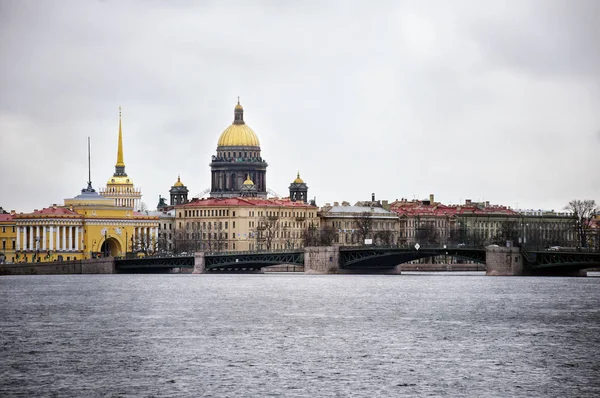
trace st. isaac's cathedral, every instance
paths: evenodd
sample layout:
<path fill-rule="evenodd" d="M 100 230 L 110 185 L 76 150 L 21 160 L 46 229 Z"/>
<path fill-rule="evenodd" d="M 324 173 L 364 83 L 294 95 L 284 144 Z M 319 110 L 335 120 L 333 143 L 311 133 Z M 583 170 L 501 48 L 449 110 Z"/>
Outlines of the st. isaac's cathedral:
<path fill-rule="evenodd" d="M 251 181 L 254 186 L 254 196 L 261 198 L 267 198 L 266 179 L 266 170 L 268 165 L 261 155 L 261 150 L 259 140 L 256 134 L 244 121 L 244 110 L 238 99 L 238 103 L 235 107 L 233 123 L 224 130 L 218 141 L 217 154 L 212 156 L 211 169 L 211 197 L 239 197 L 247 194 L 249 190 L 247 180 Z"/>
<path fill-rule="evenodd" d="M 218 140 L 216 151 L 210 163 L 211 175 L 211 185 L 209 190 L 211 198 L 233 198 L 237 197 L 267 199 L 267 182 L 266 173 L 268 164 L 261 154 L 260 142 L 255 132 L 244 121 L 244 110 L 239 100 L 235 106 L 233 122 L 223 131 Z M 170 190 L 170 204 L 166 203 L 165 198 L 160 197 L 157 209 L 164 209 L 169 207 L 188 203 L 188 188 L 183 184 L 179 176 L 177 180 Z M 291 201 L 297 201 L 308 203 L 307 186 L 298 173 L 297 178 L 289 185 L 289 197 Z"/>

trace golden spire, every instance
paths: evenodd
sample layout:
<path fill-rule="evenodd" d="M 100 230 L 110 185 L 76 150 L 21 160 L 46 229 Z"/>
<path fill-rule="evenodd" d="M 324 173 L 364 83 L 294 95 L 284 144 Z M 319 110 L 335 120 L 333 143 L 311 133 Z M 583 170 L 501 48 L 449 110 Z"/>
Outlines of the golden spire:
<path fill-rule="evenodd" d="M 122 129 L 121 112 L 121 108 L 119 105 L 119 127 L 118 148 L 117 161 L 116 166 L 119 167 L 123 167 L 125 166 L 123 158 L 123 154 L 122 133 Z"/>

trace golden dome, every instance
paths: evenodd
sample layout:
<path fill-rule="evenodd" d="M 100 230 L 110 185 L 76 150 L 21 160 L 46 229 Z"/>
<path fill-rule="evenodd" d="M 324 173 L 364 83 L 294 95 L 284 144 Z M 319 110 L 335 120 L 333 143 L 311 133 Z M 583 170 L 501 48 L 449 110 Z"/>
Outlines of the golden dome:
<path fill-rule="evenodd" d="M 218 144 L 219 147 L 224 146 L 233 146 L 252 147 L 256 147 L 260 146 L 259 140 L 254 132 L 250 127 L 245 124 L 233 124 L 224 130 L 219 139 Z"/>
<path fill-rule="evenodd" d="M 127 176 L 113 176 L 108 180 L 107 185 L 133 185 L 133 181 Z"/>
<path fill-rule="evenodd" d="M 243 108 L 239 102 L 238 102 L 236 106 L 235 105 L 235 110 L 239 110 L 243 111 Z"/>
<path fill-rule="evenodd" d="M 251 180 L 249 174 L 247 178 L 244 182 L 243 185 L 246 186 L 250 186 L 254 185 L 253 181 Z"/>
<path fill-rule="evenodd" d="M 293 183 L 298 184 L 303 184 L 304 182 L 300 177 L 299 173 L 298 171 L 297 177 L 294 181 Z"/>
<path fill-rule="evenodd" d="M 180 177 L 178 174 L 178 179 L 173 186 L 176 187 L 181 187 L 185 185 L 180 181 Z"/>

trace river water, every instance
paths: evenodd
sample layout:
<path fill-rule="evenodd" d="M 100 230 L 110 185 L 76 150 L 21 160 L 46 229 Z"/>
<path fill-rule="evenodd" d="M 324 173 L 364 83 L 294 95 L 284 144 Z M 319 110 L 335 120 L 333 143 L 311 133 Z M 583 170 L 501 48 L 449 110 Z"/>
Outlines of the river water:
<path fill-rule="evenodd" d="M 0 396 L 46 397 L 145 396 L 160 397 L 199 396 L 212 397 L 391 397 L 400 396 L 529 397 L 600 397 L 600 278 L 530 278 L 448 274 L 437 275 L 365 276 L 341 275 L 321 276 L 271 274 L 263 275 L 95 275 L 0 277 Z"/>

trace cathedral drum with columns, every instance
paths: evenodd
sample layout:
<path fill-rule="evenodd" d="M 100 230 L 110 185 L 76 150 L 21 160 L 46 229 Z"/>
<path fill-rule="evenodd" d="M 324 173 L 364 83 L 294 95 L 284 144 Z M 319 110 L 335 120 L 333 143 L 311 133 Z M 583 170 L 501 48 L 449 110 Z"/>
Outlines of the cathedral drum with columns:
<path fill-rule="evenodd" d="M 234 110 L 234 122 L 224 130 L 219 139 L 217 149 L 217 154 L 212 156 L 211 169 L 211 197 L 239 197 L 246 193 L 244 183 L 249 180 L 253 182 L 255 189 L 252 196 L 267 198 L 266 181 L 266 170 L 268 165 L 261 155 L 260 143 L 254 131 L 244 122 L 244 111 L 238 100 Z"/>

